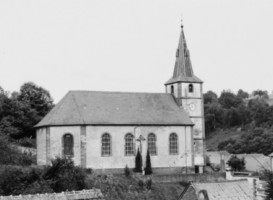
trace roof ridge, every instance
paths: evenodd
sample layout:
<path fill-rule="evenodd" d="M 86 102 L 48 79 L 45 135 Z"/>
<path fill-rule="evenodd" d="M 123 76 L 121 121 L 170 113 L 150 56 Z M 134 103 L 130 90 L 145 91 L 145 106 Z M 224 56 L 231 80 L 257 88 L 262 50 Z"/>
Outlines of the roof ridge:
<path fill-rule="evenodd" d="M 51 123 L 54 115 L 55 115 L 62 106 L 63 105 L 65 100 L 70 93 L 71 92 L 67 92 L 61 100 L 48 112 L 46 116 L 40 120 L 34 127 L 39 126 L 39 125 L 45 118 L 46 117 L 50 117 L 49 116 L 50 113 L 52 117 L 49 118 L 49 123 Z"/>
<path fill-rule="evenodd" d="M 77 108 L 79 114 L 81 118 L 81 120 L 85 125 L 86 123 L 83 117 L 78 105 L 76 99 L 75 101 L 75 97 L 72 93 L 71 96 L 72 94 L 72 98 Z"/>
<path fill-rule="evenodd" d="M 228 180 L 222 181 L 208 182 L 195 182 L 192 184 L 212 184 L 225 183 L 240 182 L 247 182 L 247 179 L 241 179 L 239 180 Z"/>
<path fill-rule="evenodd" d="M 68 94 L 69 93 L 79 92 L 83 92 L 90 93 L 88 92 L 97 93 L 104 93 L 115 94 L 113 93 L 120 94 L 159 94 L 170 95 L 170 94 L 162 92 L 161 93 L 159 92 L 134 92 L 118 91 L 104 91 L 88 90 L 69 90 Z"/>

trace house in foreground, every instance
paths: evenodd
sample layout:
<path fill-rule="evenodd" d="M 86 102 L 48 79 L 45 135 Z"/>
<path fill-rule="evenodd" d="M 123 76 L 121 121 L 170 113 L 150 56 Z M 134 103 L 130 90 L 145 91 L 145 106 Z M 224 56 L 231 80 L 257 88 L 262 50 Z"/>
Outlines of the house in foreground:
<path fill-rule="evenodd" d="M 255 196 L 253 188 L 251 184 L 246 180 L 239 180 L 237 181 L 227 181 L 223 182 L 207 183 L 189 183 L 188 185 L 181 194 L 178 200 L 236 200 L 251 200 L 255 199 Z"/>

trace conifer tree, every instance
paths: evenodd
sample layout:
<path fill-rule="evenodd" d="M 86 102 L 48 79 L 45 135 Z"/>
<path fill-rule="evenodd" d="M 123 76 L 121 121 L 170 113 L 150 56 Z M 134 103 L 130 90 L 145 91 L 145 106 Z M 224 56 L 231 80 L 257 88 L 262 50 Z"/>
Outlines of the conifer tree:
<path fill-rule="evenodd" d="M 141 174 L 142 170 L 142 157 L 140 153 L 139 148 L 138 149 L 137 154 L 135 158 L 135 170 L 133 171 L 138 172 L 140 172 Z"/>
<path fill-rule="evenodd" d="M 147 151 L 146 160 L 145 175 L 149 175 L 153 173 L 152 172 L 151 162 L 149 150 Z"/>

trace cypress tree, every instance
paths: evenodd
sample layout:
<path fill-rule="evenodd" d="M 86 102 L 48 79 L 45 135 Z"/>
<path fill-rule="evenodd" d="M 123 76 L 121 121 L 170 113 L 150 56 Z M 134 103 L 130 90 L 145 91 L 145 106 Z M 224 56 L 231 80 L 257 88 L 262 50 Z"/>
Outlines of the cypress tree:
<path fill-rule="evenodd" d="M 152 172 L 151 162 L 149 150 L 147 151 L 146 160 L 145 175 L 149 175 L 153 173 Z"/>
<path fill-rule="evenodd" d="M 140 172 L 141 174 L 142 170 L 142 157 L 140 153 L 139 148 L 138 149 L 137 154 L 135 158 L 135 170 L 133 171 L 138 172 Z"/>

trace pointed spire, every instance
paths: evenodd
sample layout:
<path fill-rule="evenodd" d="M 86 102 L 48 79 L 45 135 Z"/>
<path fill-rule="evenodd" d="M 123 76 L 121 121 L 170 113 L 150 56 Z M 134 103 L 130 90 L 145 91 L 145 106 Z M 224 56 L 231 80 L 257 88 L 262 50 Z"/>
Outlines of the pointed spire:
<path fill-rule="evenodd" d="M 174 69 L 173 76 L 166 84 L 168 84 L 176 82 L 184 82 L 182 81 L 189 82 L 202 82 L 200 79 L 195 76 L 194 75 L 190 58 L 190 54 L 188 49 L 184 33 L 183 27 L 184 27 L 182 22 L 181 25 L 181 30 L 179 42 L 178 47 L 176 53 L 176 58 L 175 65 Z"/>

